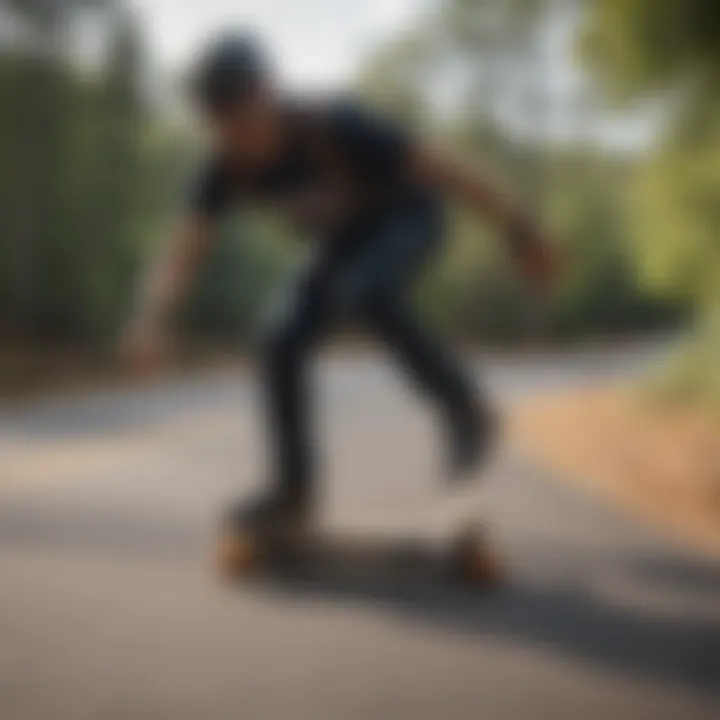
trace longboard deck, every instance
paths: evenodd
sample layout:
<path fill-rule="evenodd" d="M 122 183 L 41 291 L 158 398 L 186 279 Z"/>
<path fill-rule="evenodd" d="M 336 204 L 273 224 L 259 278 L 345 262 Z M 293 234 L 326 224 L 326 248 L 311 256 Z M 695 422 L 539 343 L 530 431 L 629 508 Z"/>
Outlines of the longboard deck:
<path fill-rule="evenodd" d="M 464 528 L 450 538 L 441 539 L 429 535 L 392 532 L 367 532 L 312 529 L 282 540 L 261 539 L 237 530 L 225 534 L 221 538 L 217 560 L 221 574 L 229 579 L 276 576 L 309 580 L 320 577 L 413 580 L 447 578 L 491 585 L 500 583 L 504 576 L 502 564 L 484 529 L 478 526 Z"/>
<path fill-rule="evenodd" d="M 218 543 L 216 562 L 221 575 L 228 579 L 244 579 L 261 576 L 312 577 L 373 577 L 390 579 L 455 578 L 485 585 L 498 585 L 505 577 L 503 565 L 490 539 L 490 534 L 481 519 L 482 513 L 478 492 L 481 486 L 471 481 L 429 505 L 406 509 L 406 513 L 347 518 L 341 525 L 313 524 L 284 538 L 274 540 L 256 535 L 242 527 L 225 527 Z"/>

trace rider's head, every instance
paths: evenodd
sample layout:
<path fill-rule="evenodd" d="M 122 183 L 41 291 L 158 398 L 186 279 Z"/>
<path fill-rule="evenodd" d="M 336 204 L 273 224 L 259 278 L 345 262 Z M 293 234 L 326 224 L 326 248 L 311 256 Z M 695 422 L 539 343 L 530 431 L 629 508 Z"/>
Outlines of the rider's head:
<path fill-rule="evenodd" d="M 274 80 L 270 62 L 260 42 L 252 35 L 245 33 L 234 33 L 225 35 L 211 43 L 201 55 L 191 73 L 190 92 L 193 103 L 208 122 L 217 142 L 226 148 L 246 156 L 266 153 L 276 133 L 274 91 Z"/>

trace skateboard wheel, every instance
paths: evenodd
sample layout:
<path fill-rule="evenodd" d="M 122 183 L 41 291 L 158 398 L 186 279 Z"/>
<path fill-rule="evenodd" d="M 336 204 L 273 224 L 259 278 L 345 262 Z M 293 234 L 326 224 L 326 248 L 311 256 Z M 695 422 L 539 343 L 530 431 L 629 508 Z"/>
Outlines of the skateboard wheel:
<path fill-rule="evenodd" d="M 221 577 L 232 580 L 246 577 L 258 567 L 260 558 L 260 549 L 256 538 L 245 532 L 235 530 L 222 533 L 217 546 L 215 560 L 217 569 Z"/>
<path fill-rule="evenodd" d="M 454 554 L 454 569 L 457 575 L 462 581 L 488 587 L 494 587 L 500 585 L 505 579 L 504 569 L 498 556 L 485 537 L 472 534 L 461 539 L 456 546 Z"/>
<path fill-rule="evenodd" d="M 504 571 L 499 560 L 491 549 L 479 543 L 470 551 L 465 559 L 465 564 L 463 570 L 464 575 L 466 579 L 474 583 L 490 587 L 500 585 L 504 579 Z"/>

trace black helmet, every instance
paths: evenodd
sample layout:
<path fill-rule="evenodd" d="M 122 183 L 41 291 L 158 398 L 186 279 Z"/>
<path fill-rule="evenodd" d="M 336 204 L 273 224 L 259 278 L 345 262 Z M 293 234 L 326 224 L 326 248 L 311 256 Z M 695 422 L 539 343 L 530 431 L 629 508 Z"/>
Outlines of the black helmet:
<path fill-rule="evenodd" d="M 269 64 L 263 47 L 256 37 L 248 33 L 234 33 L 225 35 L 216 40 L 202 53 L 191 74 L 190 81 L 190 92 L 192 100 L 205 110 L 222 111 L 240 103 L 267 80 L 269 73 Z"/>

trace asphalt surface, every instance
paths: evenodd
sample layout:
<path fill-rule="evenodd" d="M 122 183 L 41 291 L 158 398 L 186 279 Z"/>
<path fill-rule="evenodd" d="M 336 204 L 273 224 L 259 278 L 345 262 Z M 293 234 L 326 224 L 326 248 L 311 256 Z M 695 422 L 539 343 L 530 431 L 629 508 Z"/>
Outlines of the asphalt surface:
<path fill-rule="evenodd" d="M 253 375 L 239 373 L 164 383 L 153 387 L 42 402 L 0 412 L 0 719 L 5 720 L 217 720 L 408 718 L 600 720 L 712 720 L 720 717 L 720 563 L 694 556 L 622 512 L 545 475 L 509 448 L 487 477 L 484 509 L 511 574 L 506 588 L 488 594 L 433 580 L 410 582 L 365 575 L 350 578 L 319 574 L 310 581 L 223 586 L 212 574 L 207 556 L 217 513 L 230 499 L 249 490 L 261 478 L 262 458 Z M 343 359 L 325 361 L 318 375 L 327 475 L 324 505 L 329 523 L 341 528 L 381 518 L 390 525 L 411 516 L 418 521 L 439 496 L 438 441 L 431 416 L 378 359 Z M 487 385 L 503 404 L 530 394 L 635 373 L 656 354 L 653 349 L 641 352 L 585 353 L 510 361 L 486 360 Z"/>

